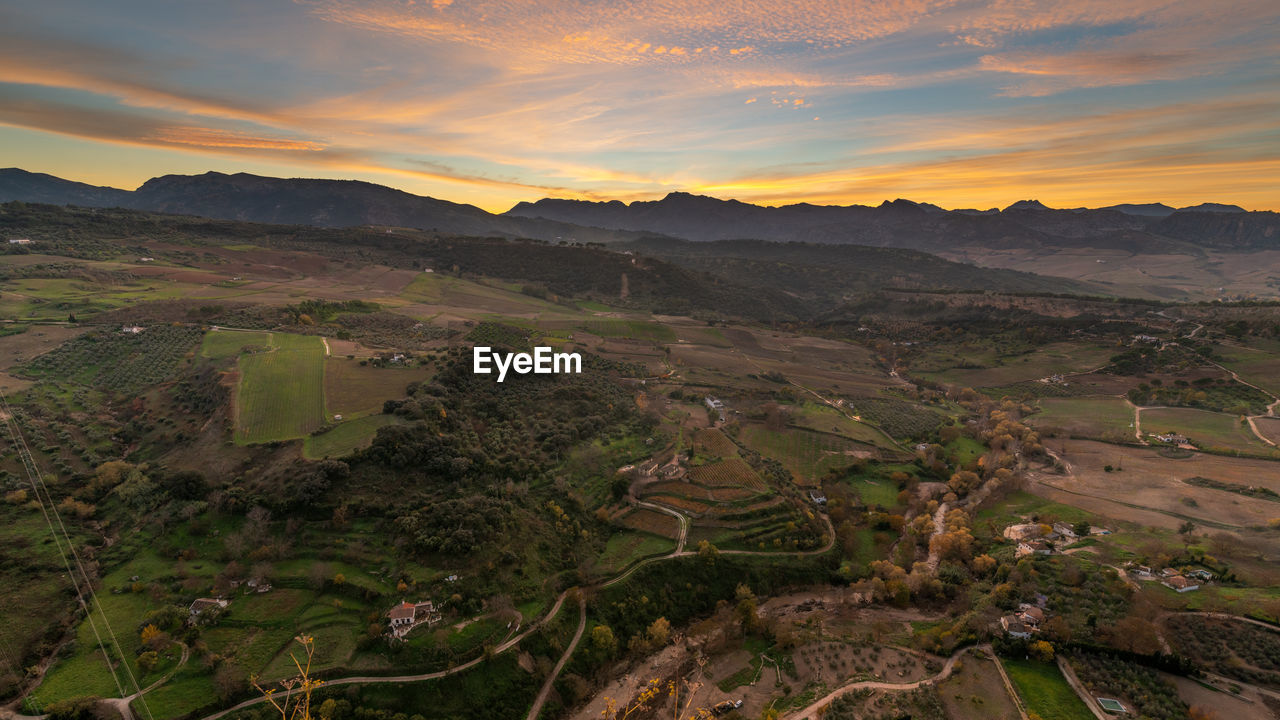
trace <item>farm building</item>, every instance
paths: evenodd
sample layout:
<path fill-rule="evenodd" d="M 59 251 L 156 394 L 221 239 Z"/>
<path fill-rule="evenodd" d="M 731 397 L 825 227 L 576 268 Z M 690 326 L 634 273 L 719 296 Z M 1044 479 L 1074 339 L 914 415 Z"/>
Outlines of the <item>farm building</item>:
<path fill-rule="evenodd" d="M 403 637 L 414 627 L 422 623 L 430 624 L 438 621 L 441 617 L 435 610 L 433 603 L 429 600 L 417 603 L 410 603 L 404 601 L 389 611 L 388 616 L 391 632 L 397 638 Z"/>
<path fill-rule="evenodd" d="M 1010 637 L 1025 639 L 1029 639 L 1033 632 L 1031 628 L 1027 627 L 1021 619 L 1016 615 L 1009 615 L 1001 618 L 1000 625 Z"/>
<path fill-rule="evenodd" d="M 27 238 L 9 238 L 8 242 L 12 245 L 28 245 L 32 243 L 31 239 Z"/>
<path fill-rule="evenodd" d="M 1185 577 L 1181 575 L 1175 575 L 1164 580 L 1160 583 L 1179 593 L 1197 590 L 1199 587 L 1198 581 L 1189 580 Z"/>
<path fill-rule="evenodd" d="M 189 615 L 192 620 L 204 612 L 214 608 L 221 609 L 226 608 L 230 602 L 226 600 L 218 598 L 198 598 L 189 606 Z"/>
<path fill-rule="evenodd" d="M 1052 550 L 1044 540 L 1032 540 L 1025 542 L 1020 542 L 1015 553 L 1015 558 L 1021 558 L 1033 554 L 1049 555 L 1052 554 Z"/>

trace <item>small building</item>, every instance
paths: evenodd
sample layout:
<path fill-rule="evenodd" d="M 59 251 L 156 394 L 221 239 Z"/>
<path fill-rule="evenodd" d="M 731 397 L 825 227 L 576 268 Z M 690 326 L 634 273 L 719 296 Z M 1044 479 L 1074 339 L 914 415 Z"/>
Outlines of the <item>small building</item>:
<path fill-rule="evenodd" d="M 1052 550 L 1046 542 L 1042 540 L 1029 540 L 1031 541 L 1020 542 L 1015 553 L 1016 558 L 1021 558 L 1031 554 L 1052 555 Z"/>
<path fill-rule="evenodd" d="M 1039 628 L 1046 618 L 1044 610 L 1036 606 L 1023 603 L 1018 616 L 1026 625 Z"/>
<path fill-rule="evenodd" d="M 1053 524 L 1053 531 L 1064 538 L 1071 539 L 1075 539 L 1077 536 L 1073 528 L 1065 523 L 1059 522 Z"/>
<path fill-rule="evenodd" d="M 1026 626 L 1018 616 L 1014 615 L 1009 615 L 1001 618 L 1000 623 L 1005 632 L 1011 637 L 1023 639 L 1029 639 L 1032 634 L 1032 630 Z"/>
<path fill-rule="evenodd" d="M 811 490 L 809 492 L 810 499 L 816 504 L 821 505 L 825 505 L 827 501 L 825 494 Z"/>
<path fill-rule="evenodd" d="M 1162 442 L 1178 445 L 1179 446 L 1189 444 L 1189 438 L 1183 434 L 1177 433 L 1170 433 L 1166 434 L 1157 435 L 1156 439 Z"/>
<path fill-rule="evenodd" d="M 140 257 L 137 262 L 144 262 L 142 263 L 150 262 L 154 262 L 156 258 L 152 257 Z"/>
<path fill-rule="evenodd" d="M 1172 589 L 1176 592 L 1181 593 L 1198 590 L 1199 586 L 1198 582 L 1190 580 L 1181 575 L 1176 575 L 1165 580 L 1160 583 Z"/>
<path fill-rule="evenodd" d="M 433 603 L 428 600 L 416 603 L 410 603 L 403 601 L 388 612 L 388 616 L 391 632 L 397 638 L 402 637 L 414 627 L 420 624 L 431 624 L 440 620 L 440 615 L 435 610 Z"/>
<path fill-rule="evenodd" d="M 246 592 L 264 593 L 272 591 L 272 585 L 264 579 L 258 578 L 251 578 L 245 582 Z"/>
<path fill-rule="evenodd" d="M 1216 576 L 1210 571 L 1203 569 L 1195 569 L 1184 573 L 1184 576 L 1190 579 L 1193 578 L 1202 581 L 1212 581 Z"/>
<path fill-rule="evenodd" d="M 142 326 L 130 325 L 125 325 L 127 326 L 122 326 L 121 331 L 122 333 L 136 335 L 141 333 L 146 329 Z"/>
<path fill-rule="evenodd" d="M 229 601 L 219 598 L 197 598 L 189 607 L 189 615 L 191 619 L 194 619 L 204 612 L 216 608 L 220 610 L 228 607 Z"/>
<path fill-rule="evenodd" d="M 8 240 L 9 244 L 14 245 L 28 245 L 32 243 L 32 239 L 23 237 L 19 237 L 17 238 L 9 238 Z"/>

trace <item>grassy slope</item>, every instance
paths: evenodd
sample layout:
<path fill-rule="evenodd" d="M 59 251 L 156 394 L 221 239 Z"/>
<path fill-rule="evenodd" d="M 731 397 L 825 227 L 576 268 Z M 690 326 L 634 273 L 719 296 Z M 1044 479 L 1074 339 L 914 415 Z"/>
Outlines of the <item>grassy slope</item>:
<path fill-rule="evenodd" d="M 325 421 L 323 392 L 324 348 L 319 337 L 273 333 L 271 337 L 272 351 L 246 356 L 240 359 L 241 378 L 238 390 L 238 412 L 236 440 L 242 443 L 258 443 L 299 438 L 321 426 Z"/>

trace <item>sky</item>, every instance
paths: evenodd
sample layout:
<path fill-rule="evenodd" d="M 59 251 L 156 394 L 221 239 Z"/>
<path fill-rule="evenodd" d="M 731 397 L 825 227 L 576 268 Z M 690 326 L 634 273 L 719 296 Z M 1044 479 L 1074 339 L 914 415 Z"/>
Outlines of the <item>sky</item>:
<path fill-rule="evenodd" d="M 990 208 L 1033 197 L 1053 207 L 1101 206 L 1123 202 L 1234 203 L 1250 209 L 1280 210 L 1280 4 L 1273 0 L 1071 0 L 886 0 L 882 2 L 762 0 L 129 0 L 43 1 L 0 5 L 0 164 L 131 190 L 155 175 L 214 171 L 365 180 L 498 211 L 543 197 L 634 201 L 684 191 L 760 203 L 873 204 L 900 197 L 952 207 Z"/>

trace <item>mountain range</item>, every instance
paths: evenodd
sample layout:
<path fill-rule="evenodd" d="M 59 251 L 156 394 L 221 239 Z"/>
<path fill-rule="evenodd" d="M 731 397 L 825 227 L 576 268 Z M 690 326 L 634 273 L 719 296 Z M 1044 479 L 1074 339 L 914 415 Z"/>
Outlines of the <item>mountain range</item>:
<path fill-rule="evenodd" d="M 271 178 L 243 173 L 159 176 L 133 191 L 90 185 L 14 168 L 0 170 L 0 200 L 94 207 L 116 207 L 233 220 L 328 227 L 371 225 L 405 227 L 465 235 L 492 235 L 557 241 L 630 242 L 656 235 L 695 241 L 746 239 L 905 248 L 936 252 L 962 247 L 1051 249 L 1089 247 L 1144 252 L 1199 252 L 1205 249 L 1246 250 L 1280 248 L 1280 212 L 1250 212 L 1233 205 L 1206 204 L 1177 209 L 1163 204 L 1124 204 L 1101 208 L 1052 209 L 1035 200 L 1022 200 L 1000 210 L 946 210 L 935 205 L 899 199 L 876 205 L 825 206 L 805 203 L 771 207 L 674 191 L 661 200 L 626 203 L 555 199 L 521 203 L 502 214 L 361 181 Z"/>

